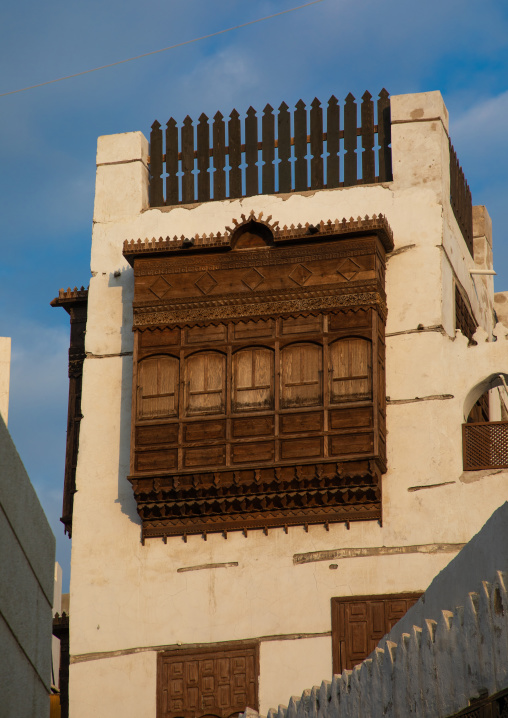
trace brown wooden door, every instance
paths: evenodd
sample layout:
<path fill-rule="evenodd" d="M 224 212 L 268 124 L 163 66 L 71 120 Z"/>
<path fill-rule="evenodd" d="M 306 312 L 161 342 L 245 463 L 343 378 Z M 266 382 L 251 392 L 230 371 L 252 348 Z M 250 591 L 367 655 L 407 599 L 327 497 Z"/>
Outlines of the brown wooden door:
<path fill-rule="evenodd" d="M 157 690 L 158 718 L 203 718 L 207 716 L 215 716 L 219 718 L 228 718 L 244 711 L 248 707 L 258 709 L 258 650 L 256 645 L 238 648 L 217 650 L 213 649 L 198 651 L 173 651 L 160 654 L 158 664 L 158 685 Z"/>
<path fill-rule="evenodd" d="M 332 639 L 333 673 L 340 673 L 345 669 L 350 670 L 356 665 L 362 662 L 375 648 L 383 637 L 392 629 L 395 624 L 420 597 L 420 593 L 350 597 L 344 598 L 332 598 Z"/>

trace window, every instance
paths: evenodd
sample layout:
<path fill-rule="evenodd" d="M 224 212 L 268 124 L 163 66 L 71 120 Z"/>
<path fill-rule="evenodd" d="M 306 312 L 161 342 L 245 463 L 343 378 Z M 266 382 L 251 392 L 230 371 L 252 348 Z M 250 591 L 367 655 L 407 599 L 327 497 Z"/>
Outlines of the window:
<path fill-rule="evenodd" d="M 150 418 L 178 416 L 179 362 L 177 358 L 170 356 L 154 356 L 144 360 L 139 364 L 138 383 L 138 418 Z"/>
<path fill-rule="evenodd" d="M 240 411 L 273 408 L 273 350 L 260 347 L 240 350 L 233 355 L 233 411 Z"/>
<path fill-rule="evenodd" d="M 340 674 L 344 669 L 351 670 L 365 659 L 375 648 L 380 641 L 418 600 L 422 593 L 364 596 L 341 598 L 332 598 L 332 640 L 333 674 Z"/>
<path fill-rule="evenodd" d="M 157 676 L 157 717 L 162 718 L 203 718 L 213 716 L 217 718 L 231 718 L 244 711 L 248 706 L 258 710 L 259 647 L 255 644 L 238 646 L 223 644 L 205 649 L 170 651 L 159 653 Z"/>
<path fill-rule="evenodd" d="M 330 345 L 330 403 L 337 403 L 367 400 L 371 399 L 372 385 L 371 352 L 371 345 L 368 340 L 361 338 L 350 338 L 339 340 Z"/>
<path fill-rule="evenodd" d="M 322 348 L 317 345 L 308 343 L 286 346 L 281 353 L 281 408 L 288 408 L 319 405 L 322 401 Z"/>
<path fill-rule="evenodd" d="M 204 414 L 225 413 L 225 377 L 226 359 L 224 355 L 218 352 L 203 352 L 192 355 L 186 359 L 186 411 L 187 415 Z"/>

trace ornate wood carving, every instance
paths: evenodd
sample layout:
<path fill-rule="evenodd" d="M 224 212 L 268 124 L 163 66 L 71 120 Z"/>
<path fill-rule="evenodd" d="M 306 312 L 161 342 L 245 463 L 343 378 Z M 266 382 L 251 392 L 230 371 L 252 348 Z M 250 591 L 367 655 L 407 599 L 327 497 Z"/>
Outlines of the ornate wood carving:
<path fill-rule="evenodd" d="M 75 289 L 60 290 L 59 296 L 50 303 L 52 307 L 63 307 L 70 316 L 71 329 L 70 334 L 69 361 L 69 389 L 67 431 L 64 483 L 62 516 L 60 520 L 64 524 L 66 533 L 71 537 L 72 531 L 73 497 L 76 490 L 75 480 L 79 442 L 80 423 L 82 418 L 81 407 L 82 371 L 85 354 L 84 346 L 87 315 L 87 307 L 88 291 L 83 288 Z"/>
<path fill-rule="evenodd" d="M 202 239 L 186 250 L 183 241 L 164 240 L 124 244 L 124 253 L 135 269 L 134 313 L 135 347 L 130 479 L 143 523 L 143 537 L 231 531 L 381 518 L 380 476 L 386 469 L 384 359 L 384 328 L 386 313 L 384 286 L 385 251 L 392 247 L 391 233 L 384 217 L 282 228 L 250 213 L 223 234 Z"/>
<path fill-rule="evenodd" d="M 231 718 L 244 711 L 248 707 L 258 709 L 259 644 L 233 645 L 224 644 L 206 649 L 169 651 L 159 654 L 157 674 L 157 718 L 203 718 L 208 715 L 217 718 Z"/>

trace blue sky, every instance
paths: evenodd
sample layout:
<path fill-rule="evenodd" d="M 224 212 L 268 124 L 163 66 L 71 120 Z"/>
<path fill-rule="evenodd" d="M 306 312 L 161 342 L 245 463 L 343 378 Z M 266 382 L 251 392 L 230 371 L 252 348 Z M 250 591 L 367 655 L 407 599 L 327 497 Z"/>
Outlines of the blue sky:
<path fill-rule="evenodd" d="M 474 204 L 486 204 L 493 220 L 497 291 L 508 289 L 508 131 L 508 4 L 503 0 L 426 0 L 425 4 L 402 0 L 327 0 L 315 5 L 204 41 L 105 70 L 25 92 L 0 97 L 0 194 L 1 198 L 0 335 L 13 337 L 9 428 L 57 537 L 57 557 L 64 569 L 64 586 L 68 585 L 70 545 L 59 522 L 63 479 L 68 381 L 67 377 L 68 315 L 48 305 L 60 287 L 88 284 L 95 169 L 96 140 L 99 135 L 140 130 L 147 136 L 153 121 L 215 114 L 279 104 L 319 98 L 323 103 L 333 93 L 342 101 L 350 91 L 358 98 L 367 89 L 375 96 L 383 86 L 393 95 L 440 89 L 450 112 L 450 133 L 473 194 Z M 75 73 L 221 30 L 298 5 L 290 0 L 189 0 L 180 3 L 173 0 L 89 0 L 85 3 L 70 0 L 4 2 L 0 15 L 0 93 Z"/>

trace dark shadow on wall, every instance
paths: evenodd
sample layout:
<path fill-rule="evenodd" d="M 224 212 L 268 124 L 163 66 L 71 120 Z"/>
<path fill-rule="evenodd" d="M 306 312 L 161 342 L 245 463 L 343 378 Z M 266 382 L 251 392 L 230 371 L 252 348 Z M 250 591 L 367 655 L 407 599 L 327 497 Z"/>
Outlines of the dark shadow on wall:
<path fill-rule="evenodd" d="M 131 485 L 127 478 L 130 472 L 130 448 L 133 358 L 133 334 L 132 330 L 133 318 L 132 308 L 134 287 L 134 277 L 132 268 L 127 265 L 109 275 L 108 286 L 112 288 L 121 288 L 122 296 L 121 359 L 122 363 L 121 378 L 120 423 L 119 431 L 120 435 L 118 463 L 118 498 L 114 501 L 120 504 L 121 511 L 134 523 L 141 527 L 141 521 L 137 512 L 137 508 Z"/>

